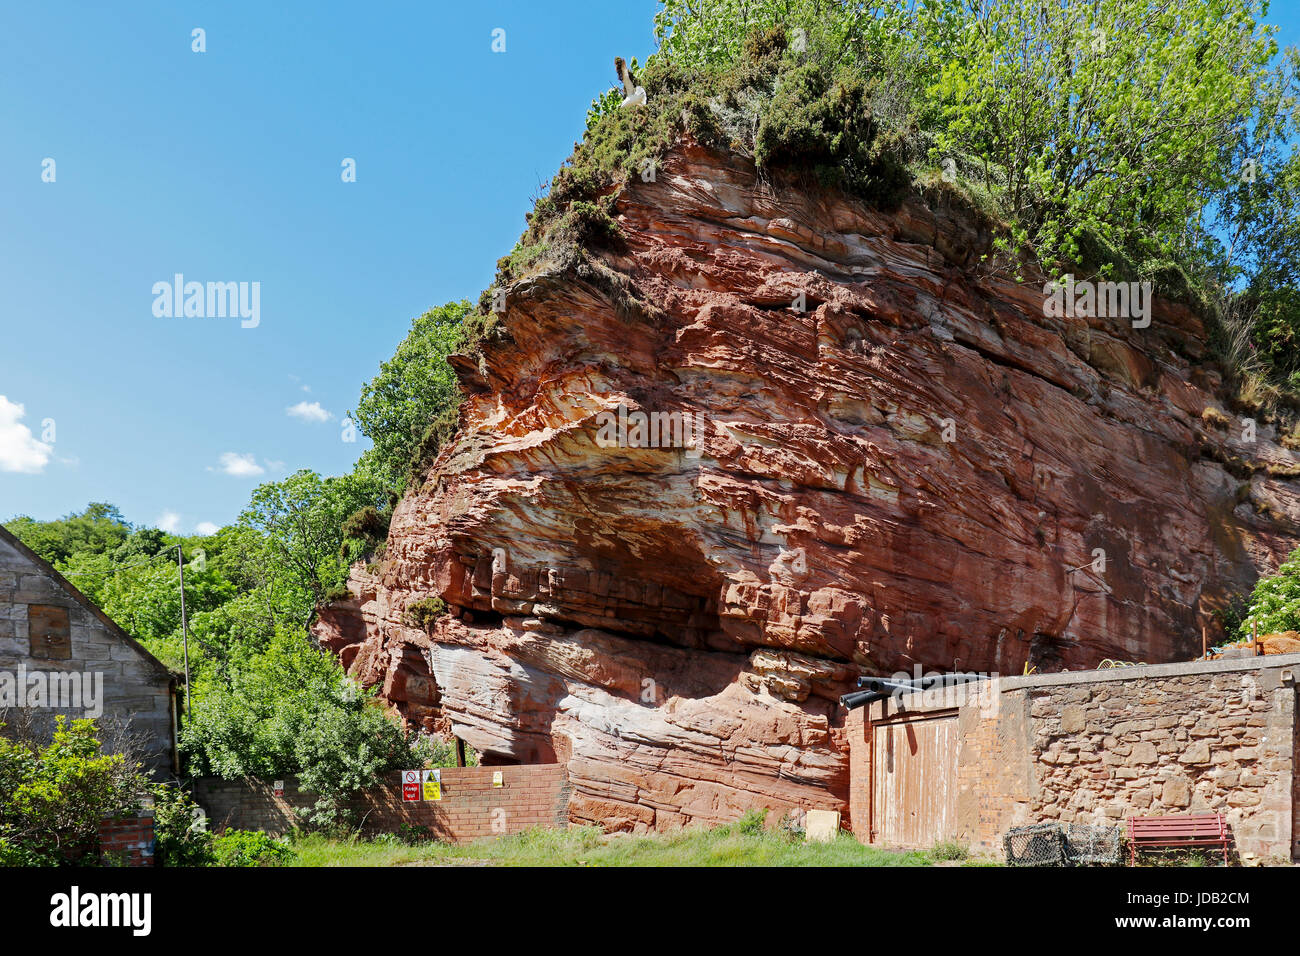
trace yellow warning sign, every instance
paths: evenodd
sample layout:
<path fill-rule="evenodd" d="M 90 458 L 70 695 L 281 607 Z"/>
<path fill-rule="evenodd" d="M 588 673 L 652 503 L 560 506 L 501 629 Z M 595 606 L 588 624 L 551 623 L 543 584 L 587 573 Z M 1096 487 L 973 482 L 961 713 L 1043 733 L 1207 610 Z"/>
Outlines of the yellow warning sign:
<path fill-rule="evenodd" d="M 441 792 L 440 769 L 423 770 L 423 799 L 427 801 L 441 801 Z"/>

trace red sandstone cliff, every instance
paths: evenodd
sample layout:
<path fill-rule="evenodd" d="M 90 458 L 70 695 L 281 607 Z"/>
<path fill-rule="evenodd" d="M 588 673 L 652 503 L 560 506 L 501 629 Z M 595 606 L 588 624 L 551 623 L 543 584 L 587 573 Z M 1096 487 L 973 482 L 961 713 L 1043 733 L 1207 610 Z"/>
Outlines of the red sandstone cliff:
<path fill-rule="evenodd" d="M 562 760 L 571 772 L 574 818 L 639 829 L 733 818 L 749 806 L 846 808 L 847 767 L 836 700 L 858 673 L 929 667 L 1020 673 L 1028 661 L 1043 670 L 1092 666 L 1104 657 L 1162 662 L 1196 656 L 1217 607 L 1298 544 L 1300 488 L 1271 476 L 1298 464 L 1263 424 L 1253 445 L 1201 419 L 1206 407 L 1223 408 L 1215 373 L 1200 371 L 1204 333 L 1191 311 L 1159 302 L 1149 329 L 1118 320 L 1043 317 L 1042 283 L 981 276 L 973 265 L 986 241 L 962 214 L 913 201 L 888 214 L 827 193 L 761 184 L 749 163 L 685 143 L 663 160 L 655 183 L 632 182 L 618 200 L 626 247 L 601 256 L 651 308 L 631 308 L 607 286 L 571 272 L 531 277 L 510 289 L 503 336 L 458 368 L 466 395 L 459 433 L 423 484 L 398 505 L 379 573 L 353 572 L 355 600 L 323 610 L 316 634 L 414 723 L 462 737 L 492 760 Z M 631 410 L 698 413 L 705 425 L 698 450 L 600 447 L 598 414 L 624 405 Z M 408 603 L 440 595 L 453 609 L 427 632 L 406 622 Z M 806 294 L 806 314 L 790 309 L 797 291 Z M 1095 548 L 1105 551 L 1105 573 L 1094 571 Z"/>

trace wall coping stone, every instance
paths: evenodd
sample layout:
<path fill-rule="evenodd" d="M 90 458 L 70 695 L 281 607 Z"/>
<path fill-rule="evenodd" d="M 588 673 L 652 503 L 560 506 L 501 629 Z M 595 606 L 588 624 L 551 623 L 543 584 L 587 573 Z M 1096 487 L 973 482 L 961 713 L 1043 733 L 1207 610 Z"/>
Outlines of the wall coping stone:
<path fill-rule="evenodd" d="M 1241 658 L 1154 664 L 1143 664 L 1112 668 L 1006 677 L 999 678 L 998 683 L 1001 691 L 1090 683 L 1159 678 L 1280 669 L 1300 667 L 1300 653 Z"/>
<path fill-rule="evenodd" d="M 1300 668 L 1300 653 L 1288 654 L 1160 664 L 1142 664 L 1111 668 L 1000 677 L 993 681 L 1000 693 L 1065 686 L 1231 673 L 1257 672 L 1261 674 L 1277 672 L 1276 681 L 1267 681 L 1271 688 L 1283 684 L 1281 672 L 1289 668 Z M 897 713 L 923 714 L 955 709 L 965 702 L 962 698 L 955 703 L 936 699 L 936 690 L 904 694 L 871 704 L 865 719 L 879 721 L 883 716 L 882 704 L 895 703 Z"/>

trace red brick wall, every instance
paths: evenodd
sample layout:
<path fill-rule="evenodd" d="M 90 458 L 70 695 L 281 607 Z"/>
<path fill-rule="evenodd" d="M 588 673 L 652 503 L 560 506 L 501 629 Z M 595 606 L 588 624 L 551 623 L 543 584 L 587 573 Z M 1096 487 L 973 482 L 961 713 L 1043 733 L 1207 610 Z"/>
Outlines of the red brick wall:
<path fill-rule="evenodd" d="M 348 805 L 364 835 L 401 831 L 404 825 L 427 828 L 432 837 L 449 842 L 462 842 L 520 832 L 533 827 L 565 827 L 568 819 L 569 788 L 566 772 L 562 764 L 441 769 L 442 801 L 403 801 L 399 773 L 386 774 L 385 786 L 358 796 Z M 257 829 L 276 835 L 290 831 L 298 820 L 295 811 L 312 807 L 317 796 L 299 789 L 295 778 L 286 778 L 283 796 L 275 797 L 270 780 L 225 781 L 211 777 L 195 781 L 194 796 L 208 814 L 213 831 L 226 828 Z M 492 787 L 493 774 L 502 773 L 503 787 Z"/>
<path fill-rule="evenodd" d="M 863 843 L 869 843 L 871 767 L 870 726 L 866 719 L 868 707 L 859 707 L 848 712 L 845 722 L 845 731 L 849 746 L 849 772 L 850 780 L 849 803 L 849 815 L 846 827 Z"/>
<path fill-rule="evenodd" d="M 120 860 L 127 867 L 154 866 L 154 817 L 147 816 L 103 820 L 99 826 L 99 833 L 101 854 L 107 862 Z"/>
<path fill-rule="evenodd" d="M 1003 853 L 1001 839 L 1007 829 L 1037 821 L 1028 812 L 1028 804 L 1036 790 L 1030 724 L 1026 700 L 1022 694 L 1000 694 L 995 708 L 963 707 L 959 713 L 959 734 L 957 840 L 978 852 L 996 855 Z"/>

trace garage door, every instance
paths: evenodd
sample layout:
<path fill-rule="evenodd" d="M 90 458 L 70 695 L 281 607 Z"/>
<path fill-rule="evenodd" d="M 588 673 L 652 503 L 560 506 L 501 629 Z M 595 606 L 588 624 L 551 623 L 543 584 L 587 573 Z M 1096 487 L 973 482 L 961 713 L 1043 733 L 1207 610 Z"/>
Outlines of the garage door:
<path fill-rule="evenodd" d="M 902 847 L 925 848 L 956 836 L 957 757 L 958 749 L 957 717 L 955 712 L 946 715 L 920 717 L 872 725 L 872 818 L 873 842 Z"/>

